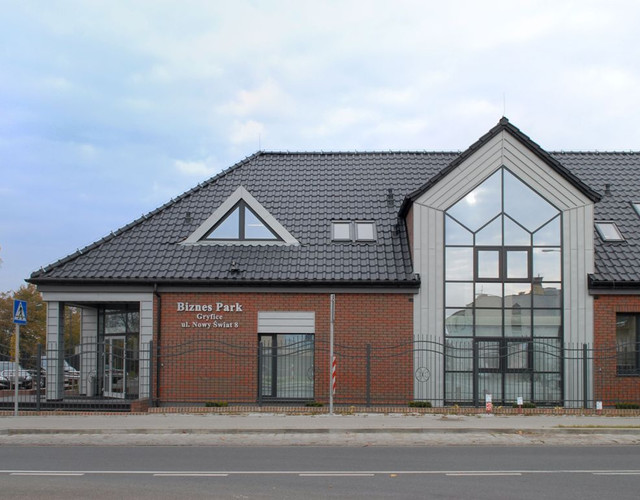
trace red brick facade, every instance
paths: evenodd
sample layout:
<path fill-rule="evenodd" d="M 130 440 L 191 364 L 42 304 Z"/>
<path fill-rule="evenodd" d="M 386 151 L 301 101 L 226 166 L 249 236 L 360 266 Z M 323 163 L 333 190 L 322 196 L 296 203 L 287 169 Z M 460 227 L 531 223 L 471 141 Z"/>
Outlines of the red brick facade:
<path fill-rule="evenodd" d="M 190 402 L 194 403 L 215 402 L 256 402 L 258 389 L 258 311 L 313 311 L 315 315 L 314 355 L 315 369 L 312 374 L 315 401 L 328 402 L 329 365 L 330 295 L 325 293 L 162 293 L 160 329 L 154 317 L 154 341 L 159 348 L 158 362 L 154 370 L 154 397 L 161 403 Z M 335 402 L 366 403 L 366 356 L 367 344 L 371 344 L 370 369 L 370 397 L 375 401 L 385 401 L 396 404 L 406 404 L 413 396 L 413 362 L 412 351 L 413 329 L 413 295 L 404 293 L 370 294 L 336 294 L 335 346 L 338 379 Z M 387 348 L 406 344 L 406 348 Z"/>
<path fill-rule="evenodd" d="M 616 313 L 640 313 L 640 296 L 624 295 L 599 295 L 594 301 L 594 396 L 597 401 L 602 401 L 604 406 L 611 405 L 617 402 L 640 402 L 640 376 L 621 376 L 617 374 L 616 337 Z"/>

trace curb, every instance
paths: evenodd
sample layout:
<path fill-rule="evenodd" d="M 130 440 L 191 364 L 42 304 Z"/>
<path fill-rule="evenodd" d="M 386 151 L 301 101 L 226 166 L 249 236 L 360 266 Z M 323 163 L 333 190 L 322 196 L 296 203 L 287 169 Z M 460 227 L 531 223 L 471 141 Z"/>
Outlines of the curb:
<path fill-rule="evenodd" d="M 348 429 L 320 428 L 316 429 L 308 428 L 246 429 L 154 429 L 134 428 L 132 429 L 0 429 L 0 435 L 14 436 L 21 435 L 51 435 L 55 434 L 74 435 L 109 435 L 144 434 L 163 435 L 198 434 L 203 435 L 210 434 L 214 435 L 263 434 L 277 435 L 296 434 L 434 434 L 476 434 L 480 433 L 493 434 L 539 435 L 543 434 L 566 435 L 597 435 L 601 434 L 640 435 L 640 429 L 600 428 L 552 428 L 548 429 L 528 428 L 521 429 L 505 428 L 490 429 L 486 428 L 444 428 L 440 429 L 428 428 L 352 428 Z"/>

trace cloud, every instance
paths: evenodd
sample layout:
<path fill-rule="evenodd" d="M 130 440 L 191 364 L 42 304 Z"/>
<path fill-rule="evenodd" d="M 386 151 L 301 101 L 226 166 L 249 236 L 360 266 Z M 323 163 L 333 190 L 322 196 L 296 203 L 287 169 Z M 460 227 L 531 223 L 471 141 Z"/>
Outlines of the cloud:
<path fill-rule="evenodd" d="M 244 117 L 256 115 L 278 115 L 286 112 L 291 105 L 291 99 L 280 87 L 273 79 L 268 79 L 253 90 L 239 90 L 231 101 L 221 106 L 220 110 L 225 113 L 240 117 Z"/>
<path fill-rule="evenodd" d="M 261 148 L 261 142 L 265 135 L 265 131 L 266 129 L 264 124 L 254 120 L 248 120 L 246 121 L 238 121 L 234 122 L 229 138 L 230 142 L 236 145 L 241 144 L 247 144 L 252 143 L 255 147 L 256 150 Z"/>
<path fill-rule="evenodd" d="M 177 170 L 182 174 L 195 177 L 208 177 L 220 170 L 219 166 L 208 164 L 208 161 L 191 161 L 175 160 L 174 164 Z"/>

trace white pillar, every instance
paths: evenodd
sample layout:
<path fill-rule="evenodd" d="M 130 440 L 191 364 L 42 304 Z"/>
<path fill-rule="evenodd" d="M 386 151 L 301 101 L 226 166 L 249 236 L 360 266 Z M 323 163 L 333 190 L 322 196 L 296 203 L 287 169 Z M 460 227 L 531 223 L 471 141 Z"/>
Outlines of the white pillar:
<path fill-rule="evenodd" d="M 47 358 L 46 391 L 46 400 L 59 400 L 63 399 L 64 393 L 64 370 L 63 366 L 64 358 L 64 302 L 47 302 L 47 339 L 46 354 Z"/>
<path fill-rule="evenodd" d="M 93 308 L 82 308 L 81 327 L 80 378 L 79 390 L 81 394 L 89 395 L 91 396 L 95 395 L 95 384 L 98 377 L 97 370 L 98 344 L 97 345 L 98 321 L 97 309 Z"/>

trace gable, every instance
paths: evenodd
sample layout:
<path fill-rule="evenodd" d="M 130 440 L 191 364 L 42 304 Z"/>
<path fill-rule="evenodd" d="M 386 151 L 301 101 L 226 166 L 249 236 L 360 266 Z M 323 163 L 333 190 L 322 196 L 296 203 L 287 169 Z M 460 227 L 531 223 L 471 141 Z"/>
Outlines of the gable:
<path fill-rule="evenodd" d="M 591 194 L 598 195 L 582 183 L 578 184 L 558 171 L 555 165 L 548 162 L 507 130 L 502 130 L 448 171 L 419 195 L 415 194 L 414 203 L 427 205 L 438 210 L 445 210 L 466 195 L 500 168 L 505 167 L 553 205 L 562 211 L 594 204 Z"/>

